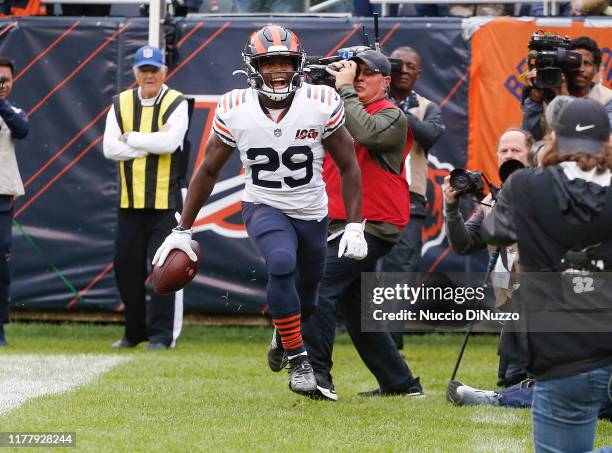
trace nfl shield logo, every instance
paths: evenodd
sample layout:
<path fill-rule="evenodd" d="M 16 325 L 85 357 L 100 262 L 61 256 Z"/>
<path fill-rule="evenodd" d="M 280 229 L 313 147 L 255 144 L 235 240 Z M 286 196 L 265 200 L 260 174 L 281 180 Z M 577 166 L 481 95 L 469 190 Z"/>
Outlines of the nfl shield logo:
<path fill-rule="evenodd" d="M 280 137 L 282 134 L 282 130 L 279 128 L 278 128 L 274 130 L 274 133 L 275 137 Z"/>
<path fill-rule="evenodd" d="M 143 57 L 146 58 L 151 58 L 153 55 L 153 50 L 149 48 L 145 49 L 144 49 L 143 53 Z"/>

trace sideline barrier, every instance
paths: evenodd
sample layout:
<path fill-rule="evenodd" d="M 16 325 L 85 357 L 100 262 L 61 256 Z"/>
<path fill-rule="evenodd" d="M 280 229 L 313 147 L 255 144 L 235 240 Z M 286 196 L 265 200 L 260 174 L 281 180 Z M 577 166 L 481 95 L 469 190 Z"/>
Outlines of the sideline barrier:
<path fill-rule="evenodd" d="M 88 309 L 114 310 L 120 303 L 112 271 L 113 241 L 115 232 L 117 171 L 115 164 L 103 158 L 101 138 L 112 95 L 132 85 L 131 62 L 136 49 L 147 42 L 148 20 L 139 18 L 20 18 L 0 22 L 0 54 L 13 58 L 17 65 L 16 81 L 11 100 L 29 114 L 32 129 L 28 138 L 18 144 L 18 159 L 27 194 L 16 202 L 13 253 L 13 307 L 61 310 Z M 411 45 L 421 54 L 423 75 L 417 86 L 418 92 L 440 104 L 448 131 L 431 151 L 428 194 L 430 215 L 426 225 L 423 269 L 474 271 L 483 267 L 483 253 L 464 259 L 449 253 L 442 226 L 442 196 L 440 185 L 445 175 L 455 166 L 464 166 L 468 158 L 468 81 L 470 73 L 469 42 L 464 39 L 465 23 L 460 19 L 381 18 L 381 38 L 386 52 L 400 45 Z M 246 234 L 240 217 L 240 162 L 236 153 L 225 168 L 214 196 L 198 218 L 195 237 L 203 249 L 203 264 L 198 276 L 185 292 L 186 310 L 213 314 L 246 315 L 266 312 L 264 289 L 266 278 L 262 264 Z M 246 85 L 243 76 L 230 76 L 233 70 L 242 68 L 241 51 L 250 31 L 275 19 L 256 17 L 185 18 L 176 22 L 177 61 L 168 73 L 168 85 L 196 98 L 196 107 L 188 137 L 192 145 L 190 171 L 201 161 L 218 95 Z M 283 18 L 278 20 L 296 31 L 309 55 L 328 55 L 345 46 L 361 44 L 361 20 L 357 18 Z M 483 96 L 498 96 L 506 79 L 497 82 Z M 469 152 L 491 156 L 492 150 L 472 147 Z M 373 36 L 371 20 L 364 20 L 369 36 Z"/>

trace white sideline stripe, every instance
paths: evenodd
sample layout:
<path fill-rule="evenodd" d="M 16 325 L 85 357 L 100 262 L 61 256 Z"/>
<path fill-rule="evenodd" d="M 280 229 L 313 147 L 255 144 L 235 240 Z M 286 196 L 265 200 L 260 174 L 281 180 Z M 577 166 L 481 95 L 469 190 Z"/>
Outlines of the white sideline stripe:
<path fill-rule="evenodd" d="M 0 360 L 0 416 L 22 405 L 29 400 L 41 396 L 64 393 L 77 387 L 91 382 L 101 375 L 120 363 L 127 361 L 130 358 L 113 355 L 91 354 L 69 355 L 49 355 L 33 354 L 29 355 L 13 354 L 2 354 Z"/>

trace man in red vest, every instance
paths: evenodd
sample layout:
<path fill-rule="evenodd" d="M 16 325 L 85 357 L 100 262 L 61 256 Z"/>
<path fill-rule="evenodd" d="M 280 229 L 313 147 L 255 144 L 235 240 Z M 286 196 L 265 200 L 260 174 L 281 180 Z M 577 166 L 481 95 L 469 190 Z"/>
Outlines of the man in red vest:
<path fill-rule="evenodd" d="M 403 112 L 387 99 L 391 70 L 389 60 L 380 52 L 368 50 L 349 60 L 340 61 L 327 71 L 335 77 L 336 89 L 344 102 L 346 117 L 346 127 L 354 139 L 354 148 L 362 174 L 362 218 L 366 219 L 365 233 L 368 249 L 367 257 L 361 261 L 350 260 L 343 256 L 340 238 L 344 230 L 350 228 L 342 201 L 340 175 L 329 158 L 324 162 L 323 172 L 328 198 L 329 226 L 328 249 L 325 274 L 320 289 L 318 311 L 302 327 L 303 337 L 317 380 L 317 390 L 310 396 L 317 399 L 337 400 L 331 376 L 333 345 L 337 320 L 336 309 L 345 322 L 348 332 L 363 361 L 376 378 L 380 388 L 359 394 L 363 396 L 392 395 L 423 395 L 419 379 L 413 376 L 388 332 L 361 332 L 361 272 L 375 272 L 377 260 L 386 254 L 400 238 L 403 229 L 409 219 L 409 189 L 405 175 L 404 161 L 414 141 Z"/>

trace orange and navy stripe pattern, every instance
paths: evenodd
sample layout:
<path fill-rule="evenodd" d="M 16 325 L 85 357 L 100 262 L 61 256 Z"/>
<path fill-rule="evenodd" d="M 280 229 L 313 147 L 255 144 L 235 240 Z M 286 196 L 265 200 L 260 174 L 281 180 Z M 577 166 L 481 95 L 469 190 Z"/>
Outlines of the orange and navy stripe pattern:
<path fill-rule="evenodd" d="M 318 86 L 308 85 L 306 91 L 306 97 L 315 101 L 318 101 L 329 106 L 336 105 L 336 106 L 324 127 L 324 135 L 328 136 L 344 124 L 345 120 L 345 115 L 343 103 L 336 92 L 328 86 Z"/>
<path fill-rule="evenodd" d="M 271 25 L 267 28 L 269 29 L 272 36 L 272 44 L 275 46 L 280 46 L 282 45 L 281 34 L 280 35 L 281 30 L 279 26 L 277 25 Z"/>
<path fill-rule="evenodd" d="M 262 54 L 266 54 L 266 47 L 261 39 L 260 35 L 260 31 L 252 33 L 252 34 L 249 40 L 249 45 L 250 51 L 253 55 Z"/>
<path fill-rule="evenodd" d="M 284 348 L 290 356 L 293 353 L 299 353 L 303 350 L 304 346 L 301 331 L 301 315 L 299 312 L 298 314 L 283 318 L 273 318 L 273 321 L 281 337 L 282 343 Z"/>
<path fill-rule="evenodd" d="M 225 114 L 232 109 L 246 103 L 247 101 L 247 90 L 241 89 L 234 90 L 225 94 L 219 102 L 217 106 L 217 110 L 213 122 L 212 128 L 219 138 L 227 144 L 234 147 L 236 146 L 236 140 L 226 124 L 219 115 L 219 113 Z"/>
<path fill-rule="evenodd" d="M 322 85 L 312 85 L 308 84 L 305 89 L 306 91 L 306 98 L 312 100 L 309 102 L 319 102 L 329 107 L 336 106 L 333 111 L 324 127 L 324 136 L 327 137 L 344 124 L 345 120 L 345 115 L 343 103 L 339 97 L 336 91 L 329 87 Z"/>
<path fill-rule="evenodd" d="M 248 53 L 252 55 L 258 55 L 267 54 L 269 47 L 285 47 L 290 52 L 300 52 L 299 46 L 300 47 L 299 41 L 295 33 L 285 28 L 285 27 L 273 24 L 269 24 L 257 31 L 252 33 L 249 39 L 247 46 Z"/>
<path fill-rule="evenodd" d="M 224 142 L 232 147 L 236 147 L 236 141 L 233 135 L 223 120 L 216 114 L 212 126 L 213 130 L 218 137 Z"/>

